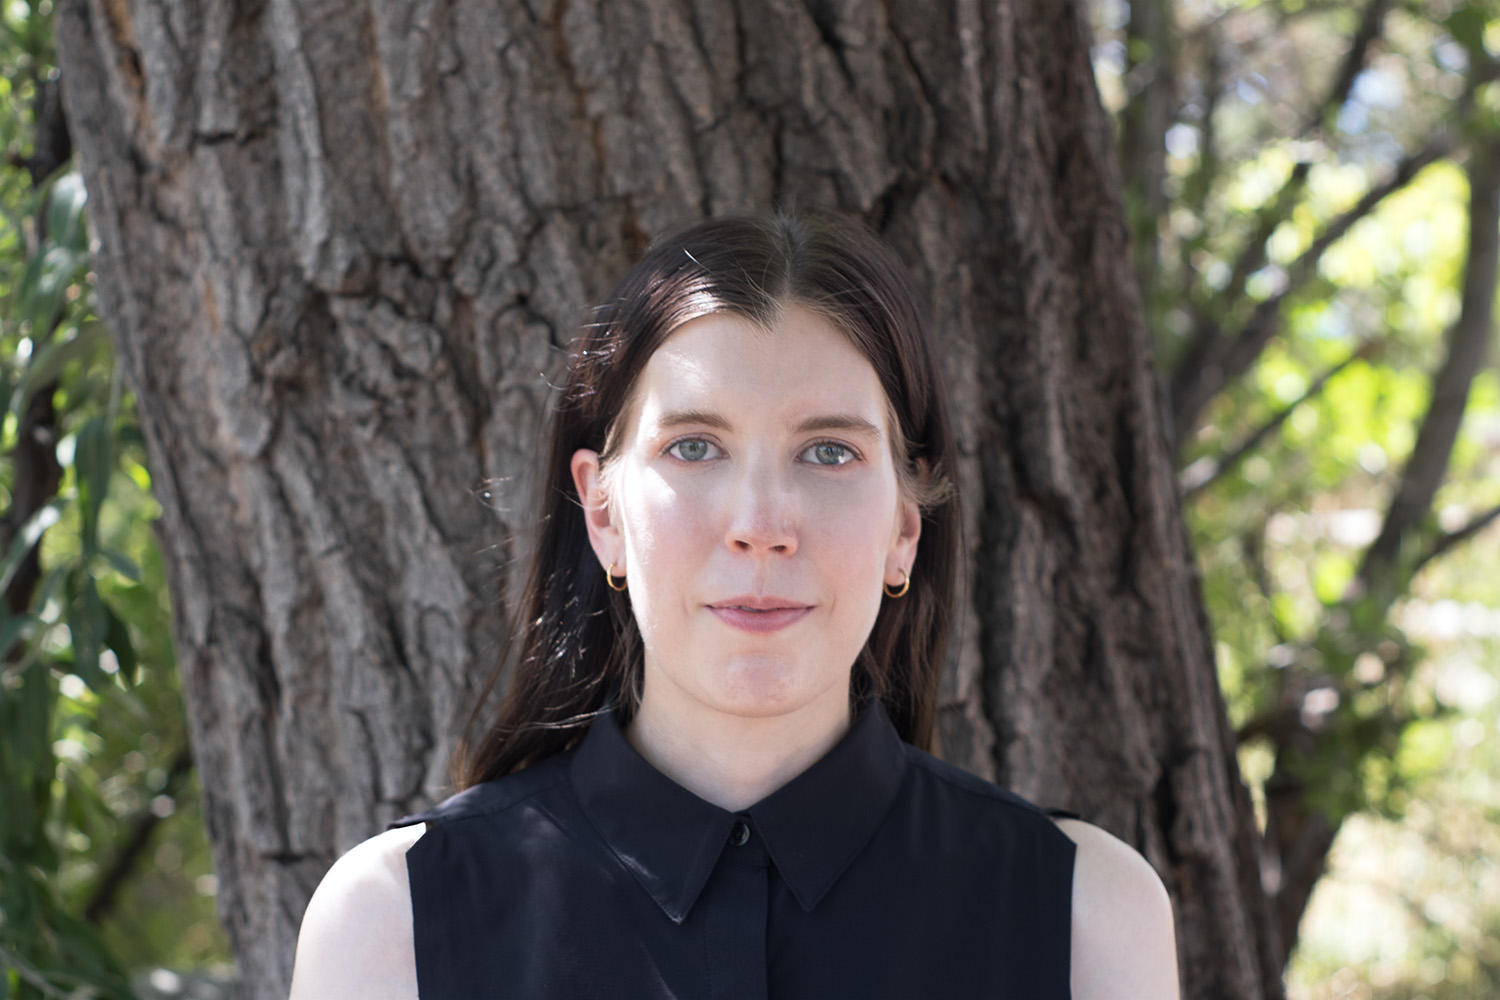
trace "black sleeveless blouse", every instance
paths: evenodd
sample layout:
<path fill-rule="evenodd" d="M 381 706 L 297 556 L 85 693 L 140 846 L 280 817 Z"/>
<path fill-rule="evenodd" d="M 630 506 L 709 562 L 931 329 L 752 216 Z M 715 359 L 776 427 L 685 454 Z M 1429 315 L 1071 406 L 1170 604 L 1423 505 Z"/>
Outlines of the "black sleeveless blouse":
<path fill-rule="evenodd" d="M 1074 845 L 1041 808 L 902 742 L 881 704 L 864 709 L 842 741 L 801 775 L 750 808 L 734 814 L 698 798 L 657 771 L 629 745 L 613 716 L 601 716 L 578 746 L 516 774 L 466 789 L 429 811 L 396 819 L 390 828 L 426 821 L 432 824 L 407 852 L 419 992 L 422 1000 L 471 998 L 576 998 L 712 1000 L 826 998 L 1003 998 L 1065 1000 L 1069 997 L 1071 893 Z"/>

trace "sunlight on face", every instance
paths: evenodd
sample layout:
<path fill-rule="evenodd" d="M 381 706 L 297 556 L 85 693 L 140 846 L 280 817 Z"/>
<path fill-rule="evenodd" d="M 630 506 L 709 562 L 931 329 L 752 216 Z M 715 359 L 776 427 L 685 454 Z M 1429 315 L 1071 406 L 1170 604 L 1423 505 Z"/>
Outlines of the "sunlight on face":
<path fill-rule="evenodd" d="M 720 713 L 749 717 L 806 713 L 825 718 L 846 712 L 850 669 L 872 628 L 882 601 L 882 581 L 898 584 L 914 559 L 919 519 L 914 503 L 902 501 L 891 453 L 886 398 L 871 363 L 826 317 L 803 307 L 791 305 L 769 331 L 731 313 L 715 313 L 690 321 L 671 334 L 646 364 L 632 399 L 633 416 L 610 474 L 612 539 L 645 647 L 645 706 L 703 720 Z"/>

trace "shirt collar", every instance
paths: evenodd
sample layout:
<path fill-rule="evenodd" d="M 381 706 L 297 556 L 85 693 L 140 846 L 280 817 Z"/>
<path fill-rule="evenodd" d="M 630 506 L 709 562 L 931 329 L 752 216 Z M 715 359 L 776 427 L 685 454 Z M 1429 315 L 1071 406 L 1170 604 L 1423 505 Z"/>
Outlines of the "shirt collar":
<path fill-rule="evenodd" d="M 591 726 L 570 765 L 571 778 L 585 812 L 619 860 L 675 923 L 685 921 L 724 849 L 737 816 L 748 815 L 777 870 L 805 911 L 811 911 L 864 847 L 891 806 L 907 766 L 902 742 L 881 703 L 875 700 L 859 716 L 839 743 L 798 777 L 737 815 L 699 798 L 659 772 L 628 743 L 613 713 L 601 715 Z"/>

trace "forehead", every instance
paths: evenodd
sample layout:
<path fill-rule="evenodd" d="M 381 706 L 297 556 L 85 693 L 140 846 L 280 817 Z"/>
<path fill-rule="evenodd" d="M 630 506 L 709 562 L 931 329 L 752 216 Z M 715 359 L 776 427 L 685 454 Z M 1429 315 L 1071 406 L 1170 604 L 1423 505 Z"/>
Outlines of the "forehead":
<path fill-rule="evenodd" d="M 799 305 L 788 305 L 769 327 L 729 312 L 716 312 L 691 320 L 672 332 L 649 359 L 636 386 L 634 403 L 641 429 L 649 429 L 666 414 L 687 409 L 710 411 L 747 418 L 797 419 L 824 412 L 862 416 L 878 428 L 884 428 L 887 406 L 884 391 L 870 361 L 838 327 L 820 313 Z"/>

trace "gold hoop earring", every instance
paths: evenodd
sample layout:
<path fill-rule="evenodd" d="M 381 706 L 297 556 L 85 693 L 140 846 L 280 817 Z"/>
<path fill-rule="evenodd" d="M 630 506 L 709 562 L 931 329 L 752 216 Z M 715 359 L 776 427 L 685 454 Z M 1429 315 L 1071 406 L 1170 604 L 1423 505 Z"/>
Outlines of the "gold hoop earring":
<path fill-rule="evenodd" d="M 906 570 L 903 568 L 903 581 L 898 590 L 892 590 L 889 584 L 882 584 L 883 590 L 887 597 L 895 598 L 899 598 L 905 595 L 909 589 L 910 577 Z"/>
<path fill-rule="evenodd" d="M 615 580 L 611 573 L 616 563 L 612 562 L 609 568 L 605 570 L 606 580 L 608 586 L 613 590 L 618 592 L 622 592 L 626 590 L 628 585 L 625 578 L 621 577 L 618 586 L 615 582 Z"/>

